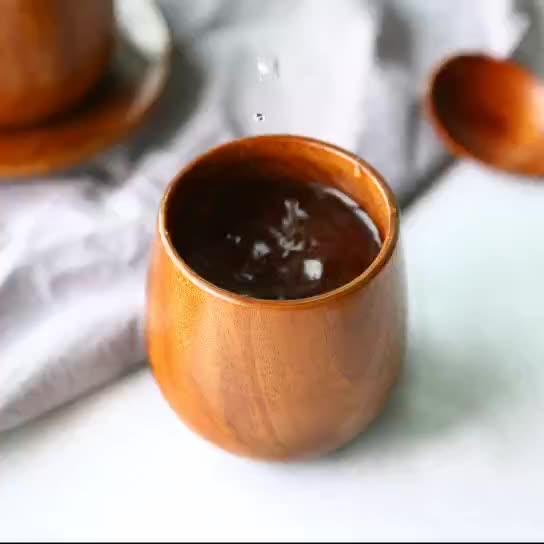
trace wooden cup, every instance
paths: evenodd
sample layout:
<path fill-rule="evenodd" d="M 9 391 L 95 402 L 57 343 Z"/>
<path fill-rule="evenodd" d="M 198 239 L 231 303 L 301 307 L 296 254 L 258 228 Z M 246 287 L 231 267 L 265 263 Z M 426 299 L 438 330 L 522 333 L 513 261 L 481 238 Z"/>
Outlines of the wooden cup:
<path fill-rule="evenodd" d="M 162 202 L 148 280 L 147 342 L 152 369 L 164 396 L 184 422 L 203 437 L 230 452 L 261 459 L 288 460 L 323 454 L 342 446 L 367 427 L 382 410 L 401 369 L 405 335 L 405 299 L 404 276 L 399 240 L 399 215 L 394 196 L 380 175 L 362 160 L 329 144 L 297 136 L 263 136 L 233 142 L 206 153 L 184 169 L 171 184 Z M 226 182 L 250 171 L 254 177 L 289 176 L 298 181 L 318 181 L 339 188 L 359 203 L 371 215 L 381 234 L 384 246 L 371 266 L 353 281 L 331 292 L 307 299 L 284 301 L 251 299 L 223 290 L 194 273 L 173 246 L 169 233 L 176 221 L 180 186 L 192 178 L 203 184 L 214 178 Z"/>
<path fill-rule="evenodd" d="M 111 57 L 114 38 L 114 16 L 112 0 L 1 0 L 0 10 L 0 128 L 10 128 L 38 124 L 77 105 L 90 91 L 104 73 Z"/>

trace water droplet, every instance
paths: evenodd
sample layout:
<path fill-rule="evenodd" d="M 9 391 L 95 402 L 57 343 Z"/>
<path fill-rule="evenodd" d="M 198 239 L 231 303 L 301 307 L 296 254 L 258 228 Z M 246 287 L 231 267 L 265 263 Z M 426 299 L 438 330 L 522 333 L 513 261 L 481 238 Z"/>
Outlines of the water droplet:
<path fill-rule="evenodd" d="M 238 275 L 243 279 L 243 280 L 251 282 L 254 278 L 253 274 L 247 272 L 243 272 Z"/>
<path fill-rule="evenodd" d="M 259 76 L 259 81 L 264 82 L 270 79 L 279 79 L 279 62 L 276 56 L 264 55 L 257 58 L 257 69 Z"/>
<path fill-rule="evenodd" d="M 316 259 L 305 259 L 304 262 L 304 273 L 307 278 L 312 281 L 316 281 L 321 279 L 323 271 L 323 265 L 321 261 Z"/>
<path fill-rule="evenodd" d="M 253 247 L 252 254 L 254 259 L 258 259 L 267 255 L 271 252 L 270 248 L 266 243 L 261 241 L 256 241 L 258 242 L 255 242 Z"/>
<path fill-rule="evenodd" d="M 255 113 L 255 120 L 258 122 L 263 122 L 265 119 L 265 117 L 263 113 Z"/>
<path fill-rule="evenodd" d="M 229 233 L 226 236 L 226 237 L 229 241 L 233 241 L 237 246 L 241 241 L 241 237 L 238 235 L 233 235 Z"/>

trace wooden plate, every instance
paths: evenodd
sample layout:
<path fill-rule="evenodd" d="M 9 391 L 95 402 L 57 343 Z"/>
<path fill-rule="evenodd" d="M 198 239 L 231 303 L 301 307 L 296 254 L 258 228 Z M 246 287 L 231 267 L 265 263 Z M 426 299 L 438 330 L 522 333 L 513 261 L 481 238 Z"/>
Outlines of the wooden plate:
<path fill-rule="evenodd" d="M 170 68 L 172 48 L 172 41 L 167 24 L 155 3 L 149 0 L 117 0 L 116 11 L 118 30 L 118 42 L 110 69 L 94 93 L 77 109 L 44 125 L 25 129 L 0 131 L 0 175 L 4 181 L 12 181 L 16 178 L 47 174 L 77 165 L 125 138 L 139 126 L 157 102 L 165 85 Z"/>

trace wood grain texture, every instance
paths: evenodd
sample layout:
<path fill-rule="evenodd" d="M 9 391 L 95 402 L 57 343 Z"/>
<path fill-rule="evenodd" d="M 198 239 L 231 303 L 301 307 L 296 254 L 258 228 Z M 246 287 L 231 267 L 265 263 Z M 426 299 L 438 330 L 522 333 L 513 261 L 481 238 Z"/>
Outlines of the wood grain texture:
<path fill-rule="evenodd" d="M 510 60 L 499 60 L 483 55 L 459 55 L 447 60 L 437 68 L 431 79 L 426 99 L 426 109 L 437 132 L 451 153 L 460 157 L 467 157 L 504 171 L 532 176 L 544 175 L 544 87 L 538 79 Z"/>
<path fill-rule="evenodd" d="M 172 183 L 163 200 L 148 278 L 147 344 L 154 375 L 166 399 L 185 423 L 202 436 L 230 452 L 261 459 L 288 460 L 323 454 L 341 446 L 367 427 L 383 408 L 399 373 L 404 352 L 405 318 L 404 272 L 399 245 L 399 223 L 398 210 L 391 192 L 377 173 L 356 157 L 325 143 L 294 136 L 267 136 L 236 141 L 211 151 L 187 167 Z M 171 245 L 168 226 L 176 219 L 177 188 L 193 175 L 205 183 L 209 176 L 224 176 L 226 183 L 242 169 L 252 168 L 256 176 L 288 173 L 298 180 L 316 179 L 344 190 L 366 209 L 380 230 L 384 243 L 378 258 L 362 275 L 341 288 L 312 298 L 290 301 L 269 301 L 247 298 L 222 290 L 196 275 L 184 262 Z"/>
<path fill-rule="evenodd" d="M 16 179 L 25 179 L 31 176 L 49 174 L 72 167 L 117 143 L 140 127 L 159 100 L 165 87 L 171 68 L 172 50 L 169 45 L 159 57 L 145 58 L 120 36 L 116 36 L 114 56 L 102 79 L 91 93 L 74 109 L 43 124 L 15 129 L 0 129 L 0 183 L 4 180 L 10 182 Z"/>
<path fill-rule="evenodd" d="M 73 107 L 94 87 L 103 74 L 111 57 L 114 38 L 113 0 L 2 0 L 0 7 L 0 70 L 2 81 L 0 88 L 0 127 L 19 127 L 40 123 Z"/>

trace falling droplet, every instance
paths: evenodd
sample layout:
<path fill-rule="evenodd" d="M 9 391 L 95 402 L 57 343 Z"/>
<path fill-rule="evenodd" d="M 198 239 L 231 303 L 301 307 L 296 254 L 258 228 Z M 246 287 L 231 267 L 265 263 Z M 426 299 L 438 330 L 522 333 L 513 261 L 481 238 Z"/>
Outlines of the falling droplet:
<path fill-rule="evenodd" d="M 277 58 L 273 56 L 265 55 L 267 56 L 261 56 L 257 58 L 257 70 L 259 75 L 259 79 L 262 83 L 270 79 L 279 79 L 279 62 Z"/>

